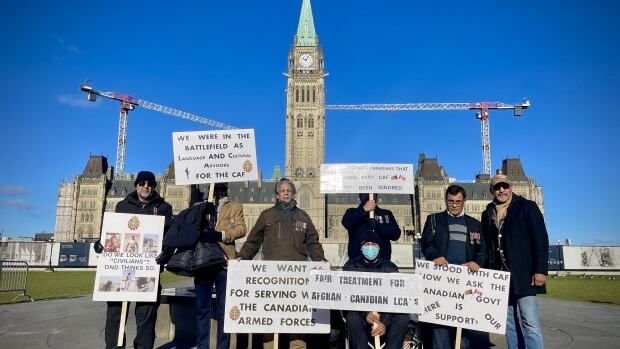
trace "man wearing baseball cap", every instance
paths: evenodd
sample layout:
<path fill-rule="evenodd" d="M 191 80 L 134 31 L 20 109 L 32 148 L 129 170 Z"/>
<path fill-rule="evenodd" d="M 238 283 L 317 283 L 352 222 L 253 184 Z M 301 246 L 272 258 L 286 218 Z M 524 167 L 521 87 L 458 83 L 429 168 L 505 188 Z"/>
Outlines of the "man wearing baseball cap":
<path fill-rule="evenodd" d="M 530 349 L 544 348 L 536 294 L 546 293 L 545 285 L 548 268 L 548 237 L 543 216 L 536 203 L 512 192 L 512 184 L 508 177 L 499 172 L 492 178 L 490 184 L 490 190 L 494 198 L 482 214 L 482 227 L 483 235 L 488 247 L 490 268 L 510 272 L 510 287 L 506 333 L 507 345 L 509 349 L 514 349 L 526 347 Z"/>

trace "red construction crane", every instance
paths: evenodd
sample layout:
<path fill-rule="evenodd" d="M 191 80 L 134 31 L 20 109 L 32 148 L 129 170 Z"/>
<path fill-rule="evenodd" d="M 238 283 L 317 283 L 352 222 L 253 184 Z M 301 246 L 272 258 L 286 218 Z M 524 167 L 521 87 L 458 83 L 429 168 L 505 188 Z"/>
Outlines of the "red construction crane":
<path fill-rule="evenodd" d="M 88 94 L 88 101 L 96 102 L 96 96 L 99 96 L 119 101 L 120 103 L 120 112 L 118 136 L 116 164 L 116 173 L 120 174 L 124 172 L 124 168 L 126 153 L 127 123 L 128 112 L 134 110 L 137 106 L 188 120 L 212 126 L 213 127 L 223 129 L 233 129 L 237 128 L 220 122 L 204 118 L 193 114 L 135 98 L 131 96 L 116 92 L 97 91 L 93 87 L 88 85 L 88 80 L 80 85 L 80 89 Z"/>
<path fill-rule="evenodd" d="M 364 110 L 387 111 L 437 111 L 460 110 L 477 110 L 476 116 L 481 122 L 481 140 L 483 164 L 483 173 L 491 175 L 491 151 L 489 127 L 489 110 L 493 109 L 500 110 L 513 110 L 515 116 L 522 116 L 522 110 L 530 107 L 530 102 L 524 99 L 522 103 L 513 105 L 499 102 L 450 103 L 417 103 L 395 104 L 372 104 L 350 105 L 326 105 L 325 110 L 346 110 L 351 111 Z"/>

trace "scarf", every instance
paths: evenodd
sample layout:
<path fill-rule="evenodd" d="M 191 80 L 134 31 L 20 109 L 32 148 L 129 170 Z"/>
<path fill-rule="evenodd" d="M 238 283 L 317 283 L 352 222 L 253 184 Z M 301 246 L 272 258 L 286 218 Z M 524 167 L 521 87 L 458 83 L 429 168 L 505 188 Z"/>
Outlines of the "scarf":
<path fill-rule="evenodd" d="M 494 202 L 495 207 L 496 217 L 495 224 L 498 229 L 500 231 L 507 213 L 508 207 L 510 205 L 511 199 L 506 202 L 501 204 Z"/>

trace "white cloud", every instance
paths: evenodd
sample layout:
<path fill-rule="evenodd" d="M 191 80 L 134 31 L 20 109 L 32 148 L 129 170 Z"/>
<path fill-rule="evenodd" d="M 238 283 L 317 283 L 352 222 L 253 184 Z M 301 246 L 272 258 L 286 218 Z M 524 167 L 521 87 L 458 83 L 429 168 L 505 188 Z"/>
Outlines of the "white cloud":
<path fill-rule="evenodd" d="M 82 52 L 80 48 L 75 45 L 67 43 L 66 43 L 64 39 L 60 37 L 56 37 L 57 40 L 65 50 L 71 53 L 76 54 L 82 54 Z"/>
<path fill-rule="evenodd" d="M 19 185 L 7 185 L 3 186 L 0 186 L 0 195 L 15 196 L 27 195 L 31 192 L 30 191 L 24 187 Z"/>
<path fill-rule="evenodd" d="M 97 107 L 97 103 L 95 103 L 88 101 L 86 94 L 77 95 L 73 94 L 69 95 L 68 93 L 63 95 L 59 95 L 57 99 L 60 104 L 63 104 L 73 108 L 78 108 L 85 109 Z"/>
<path fill-rule="evenodd" d="M 13 199 L 11 200 L 6 200 L 0 201 L 0 206 L 10 208 L 15 208 L 27 211 L 31 211 L 34 210 L 35 206 L 30 202 L 26 200 L 20 199 Z"/>

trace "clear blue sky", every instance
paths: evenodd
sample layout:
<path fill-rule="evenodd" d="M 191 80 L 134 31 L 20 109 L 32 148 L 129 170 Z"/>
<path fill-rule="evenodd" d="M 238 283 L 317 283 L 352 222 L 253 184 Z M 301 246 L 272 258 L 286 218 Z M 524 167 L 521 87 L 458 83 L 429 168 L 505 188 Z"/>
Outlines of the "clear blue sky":
<path fill-rule="evenodd" d="M 515 103 L 528 96 L 534 105 L 519 120 L 507 112 L 491 113 L 492 168 L 497 168 L 505 156 L 521 158 L 527 174 L 544 187 L 546 217 L 551 241 L 571 237 L 575 243 L 620 244 L 620 232 L 612 217 L 617 216 L 619 131 L 616 102 L 620 100 L 620 26 L 617 19 L 619 1 L 504 1 L 460 2 L 313 0 L 314 22 L 325 53 L 327 104 L 498 101 Z M 268 177 L 274 165 L 284 164 L 285 71 L 288 50 L 296 30 L 302 0 L 290 1 L 7 1 L 0 3 L 0 100 L 2 107 L 2 132 L 0 156 L 0 228 L 6 234 L 23 236 L 42 231 L 53 231 L 58 182 L 81 173 L 90 154 L 103 154 L 115 162 L 118 115 L 118 103 L 106 100 L 88 104 L 78 85 L 88 78 L 97 89 L 118 91 L 237 126 L 256 130 L 259 165 Z M 451 178 L 472 179 L 481 169 L 479 125 L 471 111 L 391 113 L 361 112 L 327 112 L 326 162 L 416 163 L 419 152 L 437 156 Z M 148 168 L 161 173 L 172 159 L 171 132 L 204 129 L 201 125 L 143 109 L 130 113 L 126 170 L 132 172 Z"/>

